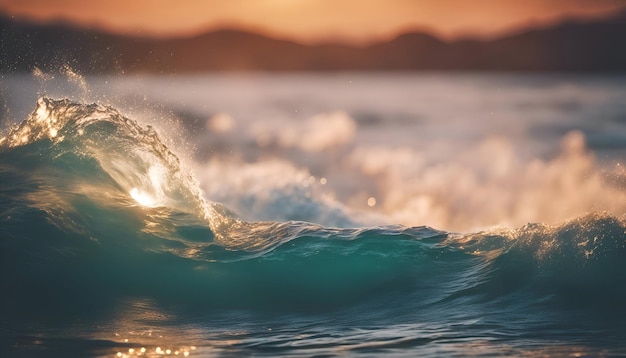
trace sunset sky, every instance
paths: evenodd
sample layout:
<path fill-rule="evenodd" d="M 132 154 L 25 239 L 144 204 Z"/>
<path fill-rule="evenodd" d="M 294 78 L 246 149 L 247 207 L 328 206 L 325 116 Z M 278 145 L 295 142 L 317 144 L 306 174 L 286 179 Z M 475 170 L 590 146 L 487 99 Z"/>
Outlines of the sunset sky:
<path fill-rule="evenodd" d="M 406 30 L 426 30 L 448 39 L 466 36 L 492 37 L 532 25 L 546 25 L 566 17 L 590 18 L 604 16 L 626 7 L 626 0 L 188 0 L 182 1 L 162 0 L 0 0 L 0 12 L 17 17 L 40 21 L 63 20 L 116 32 L 165 37 L 190 35 L 218 28 L 242 28 L 274 36 L 310 43 L 330 40 L 360 43 L 380 39 L 386 39 Z"/>

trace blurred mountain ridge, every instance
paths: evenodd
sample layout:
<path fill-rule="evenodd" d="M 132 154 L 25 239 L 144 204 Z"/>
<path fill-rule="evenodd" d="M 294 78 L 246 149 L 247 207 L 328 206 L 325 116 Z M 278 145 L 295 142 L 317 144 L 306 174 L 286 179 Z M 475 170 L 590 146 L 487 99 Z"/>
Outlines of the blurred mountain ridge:
<path fill-rule="evenodd" d="M 67 66 L 81 73 L 182 73 L 212 71 L 341 71 L 345 70 L 368 71 L 402 70 L 451 71 L 607 72 L 626 72 L 626 10 L 612 16 L 591 21 L 567 20 L 548 27 L 531 29 L 489 40 L 465 39 L 453 41 L 444 41 L 433 35 L 417 32 L 403 33 L 392 39 L 363 46 L 354 46 L 332 43 L 309 45 L 234 29 L 222 29 L 188 37 L 161 39 L 114 34 L 94 29 L 77 27 L 66 23 L 38 24 L 0 15 L 0 73 L 27 72 L 37 68 L 43 71 L 56 71 Z"/>

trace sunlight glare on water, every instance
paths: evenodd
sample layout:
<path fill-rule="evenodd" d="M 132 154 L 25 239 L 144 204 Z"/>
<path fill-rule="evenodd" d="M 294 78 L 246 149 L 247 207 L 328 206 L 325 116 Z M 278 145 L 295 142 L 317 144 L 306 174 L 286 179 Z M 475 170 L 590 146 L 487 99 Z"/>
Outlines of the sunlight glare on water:
<path fill-rule="evenodd" d="M 132 188 L 130 192 L 130 196 L 138 203 L 142 206 L 147 207 L 153 207 L 157 206 L 157 200 L 152 196 L 144 191 L 141 190 L 135 187 L 136 188 Z"/>
<path fill-rule="evenodd" d="M 134 200 L 142 206 L 147 207 L 155 207 L 163 205 L 163 187 L 165 184 L 163 177 L 166 169 L 159 165 L 152 165 L 148 171 L 147 179 L 148 179 L 146 184 L 149 190 L 144 190 L 137 187 L 132 188 L 129 193 Z"/>

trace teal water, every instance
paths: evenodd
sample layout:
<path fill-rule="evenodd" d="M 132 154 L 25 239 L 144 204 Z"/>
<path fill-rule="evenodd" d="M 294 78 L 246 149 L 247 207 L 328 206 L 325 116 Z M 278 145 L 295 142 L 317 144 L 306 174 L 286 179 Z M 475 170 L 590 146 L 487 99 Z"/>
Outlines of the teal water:
<path fill-rule="evenodd" d="M 595 212 L 557 225 L 529 224 L 518 228 L 466 233 L 445 232 L 428 227 L 385 226 L 334 228 L 300 221 L 246 222 L 220 204 L 205 200 L 194 177 L 161 139 L 156 131 L 120 114 L 115 108 L 40 97 L 34 112 L 0 141 L 0 284 L 2 288 L 0 339 L 2 356 L 178 356 L 328 356 L 343 355 L 384 356 L 568 355 L 626 355 L 626 221 L 609 213 Z"/>

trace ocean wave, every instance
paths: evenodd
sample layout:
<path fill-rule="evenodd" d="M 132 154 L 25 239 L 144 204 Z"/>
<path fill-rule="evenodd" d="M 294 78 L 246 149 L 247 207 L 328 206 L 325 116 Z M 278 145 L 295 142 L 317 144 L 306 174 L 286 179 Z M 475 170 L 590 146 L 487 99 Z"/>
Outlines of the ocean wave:
<path fill-rule="evenodd" d="M 109 302 L 132 297 L 145 297 L 160 303 L 181 303 L 205 311 L 227 308 L 258 310 L 331 310 L 340 307 L 374 304 L 384 308 L 377 311 L 383 316 L 387 310 L 426 314 L 434 307 L 483 307 L 500 305 L 518 310 L 559 309 L 571 306 L 599 311 L 618 310 L 626 294 L 626 279 L 620 273 L 626 271 L 626 221 L 608 213 L 589 214 L 559 225 L 530 224 L 517 229 L 501 229 L 468 234 L 451 233 L 426 227 L 382 226 L 359 228 L 330 228 L 307 222 L 245 222 L 220 204 L 206 201 L 193 177 L 150 127 L 144 128 L 111 107 L 41 98 L 32 114 L 0 140 L 0 187 L 1 285 L 6 291 L 2 310 L 8 314 L 16 306 L 29 307 L 69 301 L 94 302 L 95 298 Z"/>

